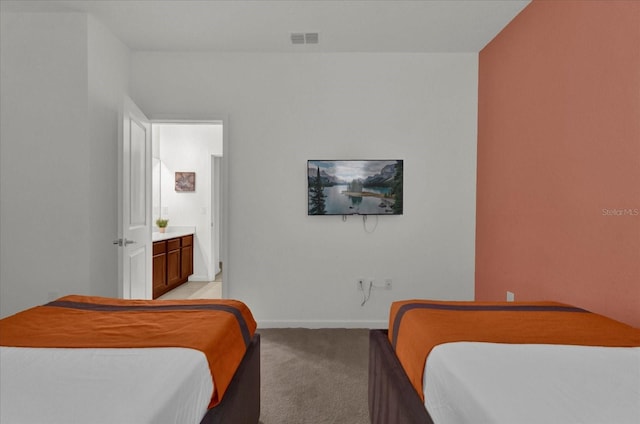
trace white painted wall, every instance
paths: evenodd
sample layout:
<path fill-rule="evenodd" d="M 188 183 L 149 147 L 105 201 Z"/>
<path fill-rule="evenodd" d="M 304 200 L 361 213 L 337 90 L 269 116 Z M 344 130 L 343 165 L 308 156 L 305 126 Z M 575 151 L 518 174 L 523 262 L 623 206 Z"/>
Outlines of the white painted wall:
<path fill-rule="evenodd" d="M 89 283 L 89 294 L 101 296 L 118 296 L 118 249 L 111 242 L 117 238 L 118 171 L 117 166 L 118 140 L 118 117 L 122 107 L 124 96 L 129 93 L 130 55 L 128 48 L 97 20 L 89 15 L 88 22 L 88 94 L 90 134 L 86 141 L 90 145 L 89 162 L 89 194 L 88 198 L 90 215 L 89 238 L 90 264 Z"/>
<path fill-rule="evenodd" d="M 473 299 L 477 77 L 477 54 L 265 54 L 135 53 L 132 57 L 132 97 L 149 116 L 229 116 L 229 151 L 224 152 L 229 178 L 229 220 L 230 248 L 225 277 L 230 296 L 247 302 L 262 326 L 384 326 L 391 300 L 416 297 Z M 116 119 L 120 95 L 127 92 L 129 50 L 85 14 L 61 13 L 3 14 L 0 29 L 1 102 L 0 115 L 0 317 L 45 301 L 53 294 L 80 293 L 106 295 L 117 294 L 116 255 L 110 244 L 116 233 Z M 306 160 L 312 158 L 350 158 L 405 159 L 405 216 L 381 218 L 374 234 L 365 233 L 358 218 L 306 217 Z M 394 279 L 393 291 L 376 291 L 363 308 L 354 281 L 357 276 Z"/>
<path fill-rule="evenodd" d="M 169 219 L 169 232 L 172 226 L 188 226 L 196 228 L 194 243 L 194 273 L 189 279 L 193 281 L 212 281 L 215 277 L 215 271 L 213 267 L 211 233 L 211 156 L 221 156 L 223 152 L 222 125 L 153 124 L 153 129 L 158 139 L 161 199 L 158 203 L 163 217 Z M 196 172 L 196 190 L 192 192 L 175 192 L 175 172 Z M 154 214 L 154 221 L 158 217 Z"/>
<path fill-rule="evenodd" d="M 117 295 L 117 262 L 112 241 L 117 232 L 115 151 L 118 99 L 127 88 L 129 61 L 128 50 L 104 28 L 84 13 L 2 13 L 0 31 L 1 100 L 0 105 L 0 317 L 68 293 Z"/>
<path fill-rule="evenodd" d="M 251 307 L 261 326 L 349 327 L 386 326 L 391 300 L 409 298 L 474 299 L 474 248 L 477 81 L 477 54 L 239 54 L 138 52 L 132 54 L 132 97 L 149 116 L 228 114 L 229 147 L 224 153 L 229 174 L 229 257 L 225 262 L 225 279 L 230 297 L 241 299 Z M 361 218 L 307 217 L 306 160 L 324 158 L 405 159 L 404 216 L 380 218 L 374 234 L 364 232 Z M 393 278 L 392 291 L 375 290 L 366 306 L 360 307 L 361 293 L 356 292 L 356 277 Z"/>

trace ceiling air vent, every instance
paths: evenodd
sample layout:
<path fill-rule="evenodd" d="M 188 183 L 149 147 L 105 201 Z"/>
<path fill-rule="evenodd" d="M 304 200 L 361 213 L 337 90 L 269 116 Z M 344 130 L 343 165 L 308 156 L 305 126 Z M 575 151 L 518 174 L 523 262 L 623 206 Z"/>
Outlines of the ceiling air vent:
<path fill-rule="evenodd" d="M 318 44 L 319 38 L 318 33 L 305 33 L 305 43 L 308 44 Z"/>
<path fill-rule="evenodd" d="M 290 36 L 292 44 L 318 44 L 319 40 L 319 36 L 318 33 L 291 33 Z"/>
<path fill-rule="evenodd" d="M 305 34 L 303 33 L 291 33 L 291 40 L 292 44 L 304 44 L 305 42 Z"/>

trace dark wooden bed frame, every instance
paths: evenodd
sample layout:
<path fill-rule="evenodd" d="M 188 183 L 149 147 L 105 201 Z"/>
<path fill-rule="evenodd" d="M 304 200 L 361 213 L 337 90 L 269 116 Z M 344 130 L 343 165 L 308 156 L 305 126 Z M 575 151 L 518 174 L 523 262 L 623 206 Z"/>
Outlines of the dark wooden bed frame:
<path fill-rule="evenodd" d="M 387 330 L 370 330 L 368 395 L 370 420 L 372 424 L 433 424 L 433 421 L 420 398 L 411 384 L 407 376 L 389 342 Z"/>
<path fill-rule="evenodd" d="M 200 424 L 258 424 L 260 414 L 260 335 L 256 332 L 246 352 L 244 357 L 235 374 L 220 403 L 206 413 Z"/>

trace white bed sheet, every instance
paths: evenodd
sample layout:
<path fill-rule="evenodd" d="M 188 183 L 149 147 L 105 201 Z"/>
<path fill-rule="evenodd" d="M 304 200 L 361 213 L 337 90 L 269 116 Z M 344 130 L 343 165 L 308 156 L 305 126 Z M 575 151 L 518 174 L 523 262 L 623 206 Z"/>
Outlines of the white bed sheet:
<path fill-rule="evenodd" d="M 548 424 L 636 424 L 640 423 L 640 348 L 623 348 L 551 345 L 532 345 L 459 342 L 436 346 L 427 358 L 423 380 L 425 406 L 436 424 L 478 423 L 509 424 L 543 423 Z"/>
<path fill-rule="evenodd" d="M 0 420 L 2 424 L 25 423 L 69 424 L 73 423 L 92 424 L 199 423 L 205 414 L 213 392 L 213 385 L 205 355 L 200 351 L 182 348 L 114 349 L 65 349 L 0 347 Z"/>

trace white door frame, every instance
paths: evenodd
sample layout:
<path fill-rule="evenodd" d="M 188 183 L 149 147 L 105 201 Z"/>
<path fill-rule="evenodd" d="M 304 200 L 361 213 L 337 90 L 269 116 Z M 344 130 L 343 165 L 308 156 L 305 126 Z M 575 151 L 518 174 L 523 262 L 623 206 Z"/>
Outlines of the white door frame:
<path fill-rule="evenodd" d="M 210 213 L 211 219 L 211 237 L 212 263 L 213 278 L 221 271 L 220 266 L 220 250 L 222 246 L 220 234 L 221 226 L 221 216 L 223 195 L 221 197 L 222 183 L 222 179 L 221 164 L 223 156 L 212 155 L 210 159 L 211 165 L 211 209 Z"/>
<path fill-rule="evenodd" d="M 215 114 L 211 116 L 198 116 L 166 114 L 149 115 L 151 124 L 222 124 L 223 134 L 223 153 L 221 163 L 221 180 L 222 180 L 220 197 L 222 198 L 220 212 L 220 226 L 221 246 L 219 254 L 220 259 L 223 263 L 224 275 L 224 280 L 222 286 L 222 298 L 229 298 L 230 277 L 229 244 L 230 239 L 229 234 L 229 145 L 228 133 L 229 135 L 229 119 L 227 114 Z"/>

